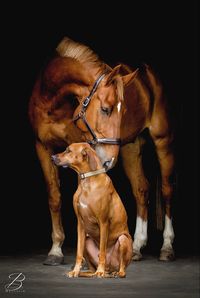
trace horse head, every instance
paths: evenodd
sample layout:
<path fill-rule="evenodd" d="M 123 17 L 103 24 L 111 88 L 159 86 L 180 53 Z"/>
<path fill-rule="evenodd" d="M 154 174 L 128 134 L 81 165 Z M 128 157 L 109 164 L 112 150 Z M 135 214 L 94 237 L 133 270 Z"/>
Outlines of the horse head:
<path fill-rule="evenodd" d="M 88 96 L 80 101 L 80 104 L 75 111 L 74 116 L 74 120 L 77 126 L 82 132 L 84 135 L 86 140 L 93 146 L 99 157 L 103 165 L 108 169 L 112 168 L 116 163 L 119 150 L 120 140 L 120 128 L 122 116 L 125 109 L 123 98 L 123 88 L 132 82 L 137 72 L 137 70 L 126 75 L 121 75 L 120 72 L 123 66 L 118 65 L 108 73 L 101 74 L 95 82 Z"/>

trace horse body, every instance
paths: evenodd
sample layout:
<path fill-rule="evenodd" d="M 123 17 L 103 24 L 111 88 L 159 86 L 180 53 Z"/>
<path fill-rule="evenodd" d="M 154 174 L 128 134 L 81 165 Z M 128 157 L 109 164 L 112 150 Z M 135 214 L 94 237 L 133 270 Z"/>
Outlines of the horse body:
<path fill-rule="evenodd" d="M 163 94 L 162 86 L 150 68 L 146 66 L 142 71 L 132 72 L 124 76 L 119 75 L 120 65 L 112 69 L 100 60 L 89 48 L 65 38 L 57 47 L 57 54 L 49 63 L 39 76 L 34 87 L 29 106 L 29 115 L 36 137 L 36 149 L 44 174 L 47 186 L 49 201 L 49 205 L 52 221 L 52 237 L 53 245 L 44 264 L 55 265 L 63 261 L 62 246 L 65 237 L 63 230 L 60 211 L 61 205 L 61 197 L 59 189 L 59 179 L 58 170 L 50 158 L 56 147 L 69 145 L 73 143 L 93 139 L 81 117 L 75 124 L 74 119 L 81 111 L 81 107 L 99 76 L 104 72 L 105 75 L 97 89 L 85 112 L 87 121 L 98 138 L 117 138 L 121 137 L 123 145 L 121 151 L 125 171 L 131 183 L 137 206 L 137 214 L 136 229 L 134 237 L 134 259 L 141 259 L 140 249 L 145 245 L 147 238 L 147 217 L 148 183 L 145 177 L 142 166 L 142 148 L 144 143 L 139 134 L 147 127 L 155 145 L 161 169 L 162 183 L 162 193 L 166 203 L 166 217 L 164 233 L 164 242 L 161 251 L 161 259 L 166 260 L 173 258 L 173 251 L 172 244 L 174 235 L 171 221 L 170 204 L 173 188 L 169 180 L 173 171 L 174 163 L 173 153 L 171 149 L 172 135 L 166 100 Z M 119 146 L 108 144 L 96 143 L 94 147 L 103 164 L 108 164 L 112 160 L 117 161 Z"/>
<path fill-rule="evenodd" d="M 34 86 L 29 105 L 29 117 L 36 136 L 36 151 L 42 167 L 47 186 L 52 224 L 52 236 L 53 244 L 45 264 L 54 265 L 58 264 L 63 261 L 63 256 L 61 248 L 65 237 L 63 230 L 60 211 L 61 205 L 61 197 L 59 189 L 59 179 L 58 170 L 52 162 L 51 157 L 57 147 L 70 145 L 72 143 L 78 142 L 86 140 L 87 136 L 91 137 L 82 121 L 78 121 L 79 128 L 75 125 L 74 116 L 80 112 L 80 108 L 79 104 L 87 97 L 100 74 L 106 73 L 93 97 L 91 104 L 88 108 L 87 115 L 92 115 L 91 110 L 95 108 L 98 113 L 98 118 L 107 123 L 107 128 L 99 124 L 96 134 L 98 138 L 115 138 L 120 136 L 120 132 L 121 112 L 118 105 L 122 101 L 123 85 L 123 80 L 118 76 L 119 67 L 112 69 L 98 59 L 98 58 L 90 49 L 85 46 L 77 44 L 69 39 L 65 38 L 57 47 L 57 54 L 48 64 L 40 74 Z M 116 158 L 119 150 L 118 146 L 114 145 L 98 144 L 98 151 L 102 164 L 108 163 L 115 158 Z M 124 76 L 125 82 L 131 80 L 133 75 Z M 112 109 L 112 116 L 108 115 Z"/>
<path fill-rule="evenodd" d="M 48 147 L 65 145 L 76 141 L 82 139 L 81 131 L 76 127 L 72 119 L 74 111 L 78 103 L 75 98 L 75 95 L 79 95 L 80 87 L 78 83 L 76 83 L 76 76 L 72 73 L 72 77 L 69 72 L 71 61 L 56 58 L 47 68 L 43 76 L 41 74 L 35 85 L 30 102 L 29 109 L 30 121 L 39 140 Z M 65 78 L 56 74 L 58 73 L 63 73 L 64 69 L 62 64 L 69 65 L 69 69 Z M 68 94 L 74 94 L 74 98 L 67 99 Z M 67 80 L 71 81 L 75 80 L 75 83 L 67 83 Z M 86 86 L 82 86 L 81 90 L 83 93 Z M 84 77 L 81 77 L 83 83 Z M 56 69 L 53 73 L 54 66 Z"/>
<path fill-rule="evenodd" d="M 149 184 L 146 178 L 143 170 L 142 159 L 143 148 L 145 141 L 141 133 L 147 128 L 154 143 L 160 166 L 162 183 L 161 191 L 165 204 L 165 227 L 163 235 L 164 240 L 160 256 L 160 260 L 171 260 L 175 257 L 172 246 L 174 234 L 171 217 L 171 200 L 173 193 L 173 186 L 170 180 L 174 170 L 174 156 L 172 148 L 173 131 L 167 101 L 160 82 L 149 66 L 145 65 L 144 69 L 140 71 L 135 79 L 125 90 L 124 99 L 125 99 L 126 111 L 122 117 L 121 126 L 121 135 L 122 143 L 121 152 L 124 169 L 130 181 L 137 205 L 137 213 L 136 228 L 134 237 L 133 252 L 133 260 L 140 260 L 142 256 L 140 252 L 141 248 L 146 245 L 147 240 L 148 202 Z"/>

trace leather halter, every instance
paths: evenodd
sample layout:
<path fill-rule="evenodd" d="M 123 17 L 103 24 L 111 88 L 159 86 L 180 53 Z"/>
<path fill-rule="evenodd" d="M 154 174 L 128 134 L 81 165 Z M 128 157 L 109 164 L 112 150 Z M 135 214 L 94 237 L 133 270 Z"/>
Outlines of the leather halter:
<path fill-rule="evenodd" d="M 89 132 L 93 138 L 92 140 L 88 140 L 87 142 L 92 145 L 101 144 L 120 145 L 121 141 L 119 138 L 98 138 L 86 119 L 86 111 L 88 106 L 90 102 L 92 97 L 96 91 L 100 83 L 105 76 L 107 74 L 105 73 L 100 76 L 99 76 L 95 82 L 89 95 L 83 100 L 81 110 L 78 114 L 73 120 L 75 122 L 76 122 L 80 119 L 82 119 L 82 120 L 86 126 Z"/>

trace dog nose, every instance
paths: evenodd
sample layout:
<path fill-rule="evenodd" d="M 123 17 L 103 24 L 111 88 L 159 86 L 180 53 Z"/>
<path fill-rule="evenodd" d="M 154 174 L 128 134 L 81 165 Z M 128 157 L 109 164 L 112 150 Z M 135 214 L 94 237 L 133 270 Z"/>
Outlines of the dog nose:
<path fill-rule="evenodd" d="M 59 159 L 57 156 L 58 155 L 52 155 L 51 157 L 52 161 L 56 164 L 58 164 L 60 160 Z"/>

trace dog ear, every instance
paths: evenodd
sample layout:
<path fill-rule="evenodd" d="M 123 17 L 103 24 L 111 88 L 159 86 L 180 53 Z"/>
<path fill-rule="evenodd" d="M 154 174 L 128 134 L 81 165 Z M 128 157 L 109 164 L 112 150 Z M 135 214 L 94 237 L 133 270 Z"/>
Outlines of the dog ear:
<path fill-rule="evenodd" d="M 91 151 L 93 150 L 87 149 L 83 149 L 82 151 L 82 155 L 85 156 L 87 156 L 87 160 L 90 168 L 93 172 L 94 171 L 97 169 L 97 163 L 96 161 L 94 152 Z"/>

